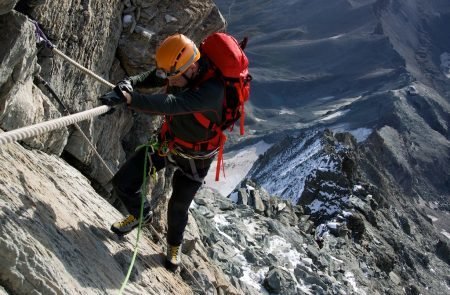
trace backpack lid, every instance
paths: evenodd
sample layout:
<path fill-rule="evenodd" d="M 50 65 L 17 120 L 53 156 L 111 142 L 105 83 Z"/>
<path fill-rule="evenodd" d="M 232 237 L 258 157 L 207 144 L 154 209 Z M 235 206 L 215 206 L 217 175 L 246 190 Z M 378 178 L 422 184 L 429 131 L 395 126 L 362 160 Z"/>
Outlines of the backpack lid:
<path fill-rule="evenodd" d="M 238 41 L 232 36 L 225 33 L 213 33 L 204 40 L 200 46 L 200 51 L 209 58 L 216 68 L 217 67 L 224 77 L 231 78 L 242 78 L 248 76 L 248 68 L 249 62 Z"/>

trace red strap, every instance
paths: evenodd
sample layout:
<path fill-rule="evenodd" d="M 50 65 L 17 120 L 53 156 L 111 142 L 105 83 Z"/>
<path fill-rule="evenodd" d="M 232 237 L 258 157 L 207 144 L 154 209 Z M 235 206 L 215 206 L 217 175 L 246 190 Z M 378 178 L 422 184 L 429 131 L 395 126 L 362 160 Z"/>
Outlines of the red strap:
<path fill-rule="evenodd" d="M 199 123 L 206 129 L 212 129 L 214 128 L 210 128 L 210 125 L 211 121 L 205 116 L 201 113 L 199 112 L 195 112 L 197 113 L 193 113 L 194 116 Z"/>
<path fill-rule="evenodd" d="M 244 123 L 245 115 L 244 104 L 241 105 L 241 109 L 240 126 L 240 135 L 244 135 L 245 130 L 244 129 Z"/>
<path fill-rule="evenodd" d="M 215 136 L 215 137 L 209 140 L 203 142 L 191 143 L 183 140 L 175 136 L 172 140 L 173 143 L 177 144 L 177 145 L 191 150 L 198 151 L 202 151 L 202 146 L 207 143 L 206 150 L 206 151 L 210 151 L 216 149 L 218 146 L 220 138 L 219 136 Z"/>
<path fill-rule="evenodd" d="M 224 145 L 227 139 L 226 135 L 222 132 L 221 133 L 220 140 L 220 144 L 218 156 L 217 161 L 216 174 L 215 181 L 219 181 L 220 171 L 221 166 L 222 166 L 223 174 L 225 178 L 225 171 L 223 163 L 223 155 Z"/>

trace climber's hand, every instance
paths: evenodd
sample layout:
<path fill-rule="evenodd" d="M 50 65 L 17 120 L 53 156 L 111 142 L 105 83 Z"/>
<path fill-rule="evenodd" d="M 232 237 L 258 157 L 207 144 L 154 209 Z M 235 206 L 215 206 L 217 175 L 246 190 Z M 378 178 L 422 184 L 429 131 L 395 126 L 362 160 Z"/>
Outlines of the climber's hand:
<path fill-rule="evenodd" d="M 117 86 L 112 89 L 114 90 L 104 94 L 98 98 L 101 102 L 104 105 L 113 106 L 127 102 L 127 100 L 124 94 L 121 89 Z"/>

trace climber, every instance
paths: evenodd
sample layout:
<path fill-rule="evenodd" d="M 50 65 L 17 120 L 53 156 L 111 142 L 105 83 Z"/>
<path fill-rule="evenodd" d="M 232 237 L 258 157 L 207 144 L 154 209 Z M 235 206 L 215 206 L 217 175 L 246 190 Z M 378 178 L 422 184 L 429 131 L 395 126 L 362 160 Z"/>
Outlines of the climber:
<path fill-rule="evenodd" d="M 165 39 L 156 51 L 156 69 L 126 79 L 118 83 L 114 90 L 105 94 L 99 98 L 103 104 L 113 106 L 124 103 L 132 110 L 165 115 L 165 121 L 158 136 L 159 149 L 150 155 L 146 164 L 148 172 L 151 165 L 157 171 L 169 165 L 177 167 L 172 180 L 173 192 L 169 201 L 167 214 L 168 224 L 167 238 L 166 269 L 175 270 L 180 263 L 181 247 L 184 232 L 188 219 L 188 209 L 196 193 L 200 187 L 219 148 L 220 142 L 212 139 L 216 138 L 215 130 L 206 128 L 199 123 L 194 114 L 200 113 L 210 120 L 211 124 L 220 125 L 222 117 L 222 102 L 224 98 L 224 85 L 218 76 L 208 74 L 210 68 L 208 60 L 201 58 L 199 50 L 192 40 L 181 34 L 175 34 Z M 115 191 L 124 204 L 129 213 L 124 219 L 112 224 L 111 231 L 124 236 L 138 226 L 141 201 L 140 191 L 143 179 L 145 156 L 145 147 L 136 151 L 123 165 L 111 180 Z M 142 94 L 132 90 L 136 87 L 161 87 L 166 86 L 167 94 Z M 146 199 L 144 205 L 143 224 L 151 223 L 152 213 Z"/>

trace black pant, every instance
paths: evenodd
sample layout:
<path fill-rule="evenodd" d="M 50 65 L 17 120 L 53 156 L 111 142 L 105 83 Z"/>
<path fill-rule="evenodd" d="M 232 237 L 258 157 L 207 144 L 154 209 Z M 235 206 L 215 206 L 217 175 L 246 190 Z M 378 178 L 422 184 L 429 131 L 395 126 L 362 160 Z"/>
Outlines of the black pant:
<path fill-rule="evenodd" d="M 170 164 L 174 165 L 178 168 L 175 172 L 172 180 L 173 192 L 169 201 L 167 214 L 168 224 L 167 242 L 171 245 L 180 245 L 182 241 L 184 232 L 188 219 L 188 209 L 196 193 L 200 187 L 208 171 L 213 159 L 199 160 L 191 160 L 178 156 L 171 156 L 171 161 L 166 157 L 162 157 L 155 153 L 149 155 L 149 161 L 145 163 L 145 148 L 140 148 L 123 165 L 113 178 L 112 183 L 117 194 L 124 204 L 129 213 L 137 217 L 139 216 L 141 201 L 141 190 L 143 183 L 144 166 L 150 172 L 151 165 L 158 171 Z M 144 207 L 144 217 L 150 210 L 150 206 L 145 198 Z"/>

